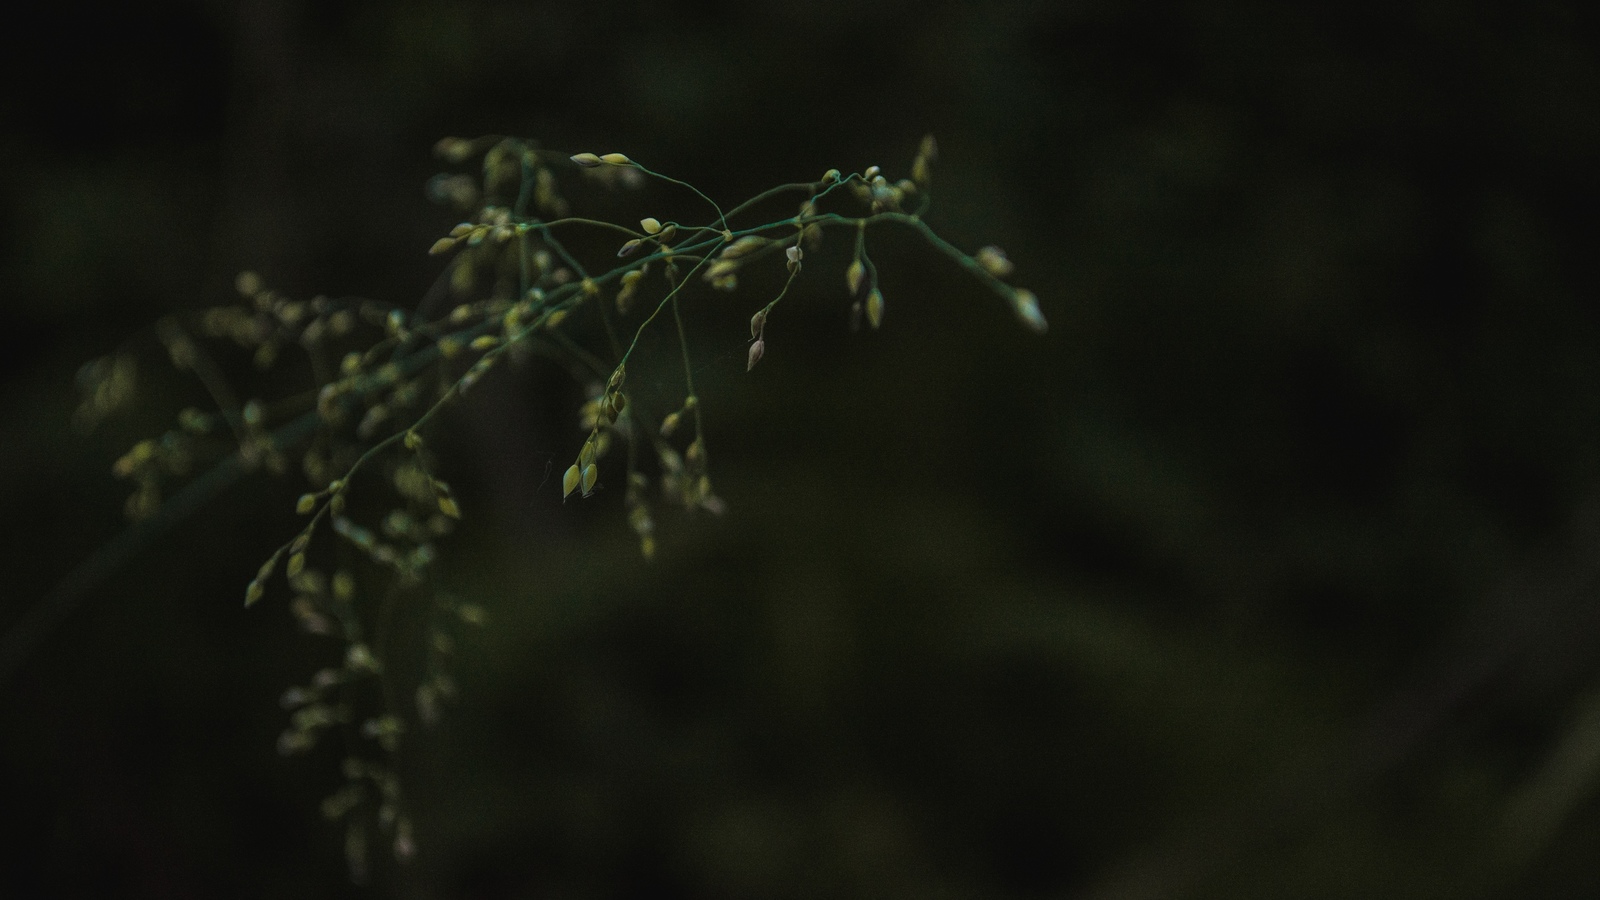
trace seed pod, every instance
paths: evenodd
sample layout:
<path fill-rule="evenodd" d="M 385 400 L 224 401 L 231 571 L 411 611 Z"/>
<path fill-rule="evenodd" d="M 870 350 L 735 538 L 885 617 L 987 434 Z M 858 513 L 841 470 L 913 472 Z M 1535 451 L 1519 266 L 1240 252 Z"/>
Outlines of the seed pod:
<path fill-rule="evenodd" d="M 1036 333 L 1043 334 L 1047 331 L 1048 325 L 1039 308 L 1036 296 L 1030 291 L 1023 289 L 1018 289 L 1013 295 L 1012 302 L 1014 310 L 1025 326 Z"/>
<path fill-rule="evenodd" d="M 570 157 L 571 161 L 582 167 L 589 168 L 597 167 L 602 165 L 602 159 L 598 156 L 592 153 L 585 152 Z"/>
<path fill-rule="evenodd" d="M 599 156 L 599 161 L 609 165 L 618 166 L 629 166 L 634 165 L 630 158 L 621 153 L 613 152 Z"/>
<path fill-rule="evenodd" d="M 436 241 L 428 251 L 430 255 L 438 255 L 453 249 L 457 242 L 456 238 L 444 237 Z"/>
<path fill-rule="evenodd" d="M 582 483 L 583 495 L 586 497 L 592 494 L 597 478 L 597 467 L 591 463 L 582 471 Z"/>
<path fill-rule="evenodd" d="M 257 273 L 248 270 L 239 273 L 235 282 L 236 289 L 242 296 L 253 297 L 260 292 L 263 286 L 261 278 Z"/>
<path fill-rule="evenodd" d="M 764 326 L 767 319 L 768 310 L 765 307 L 754 314 L 750 321 L 751 339 L 759 339 L 763 337 L 764 333 Z"/>
<path fill-rule="evenodd" d="M 461 512 L 457 503 L 453 497 L 447 494 L 440 494 L 437 498 L 437 504 L 441 512 L 445 515 L 453 519 L 457 519 L 461 518 Z"/>
<path fill-rule="evenodd" d="M 719 255 L 721 259 L 728 260 L 735 259 L 746 255 L 770 243 L 769 239 L 754 235 L 746 235 L 726 245 Z"/>
<path fill-rule="evenodd" d="M 982 248 L 974 255 L 974 259 L 986 272 L 997 278 L 1005 278 L 1014 270 L 1014 266 L 1009 260 L 1003 250 L 996 246 L 990 245 Z"/>
<path fill-rule="evenodd" d="M 433 149 L 436 155 L 453 163 L 460 163 L 470 156 L 473 150 L 473 142 L 457 137 L 446 137 L 439 140 Z"/>
<path fill-rule="evenodd" d="M 662 437 L 670 437 L 679 425 L 681 421 L 681 415 L 678 411 L 669 414 L 664 418 L 660 427 L 660 433 Z"/>
<path fill-rule="evenodd" d="M 662 225 L 659 220 L 653 217 L 647 217 L 640 221 L 641 228 L 646 234 L 655 235 L 662 231 Z"/>
<path fill-rule="evenodd" d="M 618 258 L 625 257 L 633 253 L 641 245 L 641 240 L 637 239 L 631 239 L 624 243 L 617 253 Z"/>
<path fill-rule="evenodd" d="M 865 267 L 860 257 L 856 257 L 847 268 L 846 275 L 847 286 L 851 296 L 859 295 L 866 273 Z"/>
<path fill-rule="evenodd" d="M 747 365 L 747 372 L 753 369 L 754 365 L 758 363 L 764 354 L 764 340 L 758 339 L 751 344 L 749 349 Z"/>
<path fill-rule="evenodd" d="M 865 312 L 868 322 L 873 329 L 877 329 L 881 324 L 884 308 L 884 299 L 880 290 L 873 288 L 866 297 Z"/>
<path fill-rule="evenodd" d="M 296 508 L 296 512 L 302 515 L 309 514 L 315 507 L 317 497 L 313 494 L 307 493 L 301 496 L 297 502 Z"/>
<path fill-rule="evenodd" d="M 565 472 L 563 480 L 563 498 L 567 497 L 579 486 L 581 477 L 579 468 L 575 463 Z"/>

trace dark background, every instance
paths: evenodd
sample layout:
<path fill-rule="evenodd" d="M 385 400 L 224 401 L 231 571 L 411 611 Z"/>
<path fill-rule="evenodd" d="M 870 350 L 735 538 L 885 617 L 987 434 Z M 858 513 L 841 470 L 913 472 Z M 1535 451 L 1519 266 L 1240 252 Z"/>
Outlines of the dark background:
<path fill-rule="evenodd" d="M 111 461 L 190 401 L 154 354 L 143 404 L 85 437 L 70 429 L 75 370 L 167 313 L 227 302 L 241 268 L 294 296 L 347 293 L 415 303 L 441 267 L 424 250 L 457 219 L 423 197 L 438 137 L 504 132 L 575 152 L 620 150 L 725 202 L 835 167 L 904 173 L 925 131 L 941 141 L 932 224 L 959 247 L 1004 246 L 1053 325 L 1042 339 L 1023 330 L 995 297 L 910 236 L 873 238 L 888 304 L 881 332 L 850 334 L 842 278 L 849 238 L 832 235 L 769 327 L 767 359 L 744 375 L 745 319 L 767 296 L 694 294 L 690 322 L 723 518 L 664 516 L 657 560 L 640 561 L 615 492 L 561 505 L 555 479 L 581 439 L 570 413 L 580 389 L 553 372 L 512 375 L 450 415 L 445 466 L 468 516 L 441 563 L 445 583 L 490 614 L 458 654 L 462 699 L 403 758 L 421 853 L 404 871 L 379 862 L 369 894 L 402 897 L 1580 897 L 1600 892 L 1600 505 L 1600 330 L 1590 238 L 1600 155 L 1600 63 L 1587 4 L 971 3 L 188 2 L 93 4 L 63 0 L 12 13 L 0 39 L 0 275 L 0 627 L 10 627 L 122 526 Z M 338 653 L 294 631 L 280 595 L 242 612 L 243 582 L 291 529 L 296 477 L 236 485 L 88 592 L 0 687 L 0 896 L 321 897 L 356 895 L 317 801 L 338 784 L 334 755 L 278 758 L 279 694 Z"/>

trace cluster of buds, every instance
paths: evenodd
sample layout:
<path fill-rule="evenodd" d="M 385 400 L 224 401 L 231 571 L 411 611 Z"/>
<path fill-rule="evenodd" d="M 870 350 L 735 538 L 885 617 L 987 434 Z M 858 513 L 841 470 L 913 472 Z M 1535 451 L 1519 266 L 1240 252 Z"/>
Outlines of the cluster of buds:
<path fill-rule="evenodd" d="M 464 222 L 454 226 L 447 236 L 439 239 L 431 246 L 428 252 L 433 255 L 445 253 L 464 243 L 469 246 L 477 246 L 489 238 L 498 244 L 503 244 L 519 233 L 517 228 L 511 224 L 511 212 L 506 208 L 489 206 L 484 208 L 477 222 Z"/>
<path fill-rule="evenodd" d="M 666 244 L 676 236 L 678 226 L 674 223 L 662 223 L 654 217 L 646 217 L 640 221 L 640 226 L 645 235 L 644 238 L 631 239 L 625 242 L 617 253 L 618 258 L 629 256 L 647 241 L 656 243 L 660 247 L 665 248 Z"/>
<path fill-rule="evenodd" d="M 845 271 L 846 287 L 852 299 L 851 316 L 852 328 L 857 328 L 863 315 L 874 330 L 881 326 L 884 310 L 884 297 L 877 283 L 877 271 L 866 254 L 864 248 L 858 244 L 857 254 Z"/>
<path fill-rule="evenodd" d="M 737 272 L 749 257 L 773 244 L 771 239 L 756 235 L 746 235 L 735 239 L 731 239 L 723 245 L 713 262 L 705 270 L 701 277 L 715 289 L 727 291 L 733 291 L 737 286 Z"/>
<path fill-rule="evenodd" d="M 1031 291 L 1006 284 L 1002 284 L 1015 314 L 1024 325 L 1034 332 L 1042 334 L 1048 330 L 1048 324 L 1040 309 L 1035 294 Z M 985 273 L 998 281 L 1004 282 L 1014 271 L 1014 266 L 1002 249 L 992 244 L 979 249 L 971 259 Z"/>
<path fill-rule="evenodd" d="M 191 438 L 181 430 L 168 431 L 161 439 L 147 439 L 140 441 L 114 463 L 112 472 L 116 477 L 134 482 L 134 491 L 125 503 L 124 512 L 130 520 L 137 521 L 153 515 L 160 507 L 162 501 L 161 482 L 165 475 L 185 475 L 192 464 Z"/>
<path fill-rule="evenodd" d="M 590 430 L 590 434 L 581 449 L 577 460 L 563 475 L 563 499 L 581 489 L 581 495 L 586 498 L 592 495 L 598 479 L 597 461 L 609 449 L 611 435 L 609 429 L 617 423 L 627 406 L 627 398 L 622 389 L 626 374 L 626 365 L 619 365 L 613 372 L 601 393 L 583 407 L 581 414 L 583 424 Z"/>
<path fill-rule="evenodd" d="M 616 152 L 600 154 L 586 152 L 570 156 L 571 161 L 587 171 L 594 177 L 611 187 L 635 188 L 644 184 L 644 174 L 637 164 L 624 154 Z"/>
<path fill-rule="evenodd" d="M 862 180 L 853 183 L 851 188 L 858 200 L 867 205 L 873 213 L 900 211 L 905 201 L 918 193 L 918 185 L 910 179 L 904 179 L 891 183 L 881 172 L 881 168 L 875 165 L 867 168 L 862 174 Z"/>
<path fill-rule="evenodd" d="M 764 329 L 771 306 L 769 305 L 753 315 L 750 322 L 751 336 L 752 342 L 748 351 L 747 372 L 753 369 L 764 355 Z"/>
<path fill-rule="evenodd" d="M 704 440 L 698 437 L 687 446 L 681 455 L 667 446 L 658 448 L 658 457 L 662 471 L 662 488 L 664 495 L 679 502 L 688 510 L 703 509 L 717 515 L 724 511 L 725 503 L 713 493 L 707 470 L 708 461 Z"/>

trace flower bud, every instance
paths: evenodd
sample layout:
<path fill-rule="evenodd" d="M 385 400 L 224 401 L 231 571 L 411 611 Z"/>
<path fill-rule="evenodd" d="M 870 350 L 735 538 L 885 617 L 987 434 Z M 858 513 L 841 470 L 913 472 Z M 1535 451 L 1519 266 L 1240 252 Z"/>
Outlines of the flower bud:
<path fill-rule="evenodd" d="M 1023 323 L 1031 330 L 1042 335 L 1047 331 L 1048 325 L 1039 308 L 1036 296 L 1030 291 L 1023 289 L 1019 289 L 1013 295 L 1012 302 L 1014 310 Z"/>
<path fill-rule="evenodd" d="M 762 247 L 771 242 L 766 238 L 754 235 L 746 235 L 725 246 L 719 255 L 722 260 L 729 260 L 741 257 Z"/>
<path fill-rule="evenodd" d="M 866 297 L 865 312 L 868 322 L 873 329 L 877 329 L 880 325 L 882 320 L 884 307 L 884 299 L 880 290 L 873 288 Z"/>
<path fill-rule="evenodd" d="M 997 278 L 1004 278 L 1013 272 L 1014 266 L 1009 260 L 1003 250 L 996 246 L 990 245 L 982 248 L 974 255 L 975 261 L 987 272 Z"/>
<path fill-rule="evenodd" d="M 850 294 L 854 296 L 859 294 L 866 275 L 865 267 L 861 259 L 857 257 L 850 264 L 846 272 L 846 279 Z"/>

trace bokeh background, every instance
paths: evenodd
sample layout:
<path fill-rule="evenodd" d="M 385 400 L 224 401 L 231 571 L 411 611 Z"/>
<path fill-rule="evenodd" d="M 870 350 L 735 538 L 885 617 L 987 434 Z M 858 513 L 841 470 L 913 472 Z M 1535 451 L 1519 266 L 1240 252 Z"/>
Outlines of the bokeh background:
<path fill-rule="evenodd" d="M 368 889 L 348 885 L 338 830 L 316 808 L 338 781 L 335 754 L 280 759 L 278 695 L 338 652 L 295 631 L 279 595 L 245 613 L 242 585 L 291 529 L 296 478 L 241 482 L 81 594 L 0 684 L 0 896 L 589 898 L 858 897 L 1178 898 L 1594 896 L 1600 889 L 1600 326 L 1591 238 L 1600 154 L 1600 66 L 1592 9 L 1565 2 L 1352 4 L 1049 2 L 586 3 L 386 0 L 96 3 L 61 0 L 12 12 L 0 38 L 0 268 L 0 628 L 10 629 L 120 529 L 123 492 L 109 466 L 135 439 L 163 430 L 191 392 L 150 354 L 144 402 L 87 436 L 70 428 L 76 369 L 168 313 L 227 302 L 241 268 L 292 295 L 356 294 L 413 304 L 440 270 L 424 250 L 457 219 L 423 196 L 440 136 L 513 133 L 565 150 L 623 151 L 726 202 L 834 167 L 903 173 L 924 132 L 940 139 L 933 224 L 959 247 L 1004 246 L 1053 325 L 1045 338 L 1026 333 L 997 299 L 917 241 L 887 233 L 873 245 L 888 302 L 882 331 L 851 334 L 842 278 L 849 240 L 832 235 L 769 327 L 767 359 L 745 375 L 746 317 L 766 296 L 696 294 L 689 317 L 723 517 L 663 517 L 658 558 L 640 560 L 615 491 L 563 506 L 554 479 L 581 439 L 570 413 L 582 390 L 554 370 L 508 375 L 450 416 L 444 466 L 468 514 L 440 565 L 447 586 L 489 613 L 457 654 L 461 697 L 438 728 L 410 736 L 403 765 L 421 850 L 404 870 L 379 862 Z"/>

